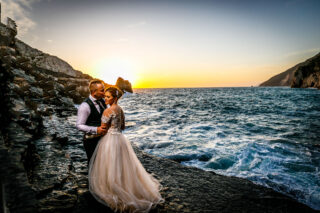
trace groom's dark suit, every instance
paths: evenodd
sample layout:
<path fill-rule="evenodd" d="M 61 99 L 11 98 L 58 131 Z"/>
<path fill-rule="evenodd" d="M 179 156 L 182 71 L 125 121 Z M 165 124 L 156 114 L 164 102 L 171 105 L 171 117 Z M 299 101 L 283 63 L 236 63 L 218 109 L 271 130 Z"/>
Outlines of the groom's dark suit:
<path fill-rule="evenodd" d="M 101 124 L 101 119 L 103 112 L 106 107 L 106 105 L 103 100 L 96 100 L 96 105 L 94 104 L 92 99 L 88 98 L 80 105 L 79 109 L 80 111 L 80 107 L 84 108 L 85 107 L 81 105 L 88 105 L 85 109 L 87 109 L 89 105 L 90 108 L 90 112 L 85 122 L 85 126 L 87 126 L 87 128 L 91 128 L 95 129 L 95 128 L 100 126 Z M 89 164 L 91 158 L 98 142 L 101 137 L 97 136 L 96 133 L 96 132 L 89 131 L 85 132 L 83 139 L 83 144 L 87 155 L 88 163 Z M 79 128 L 78 121 L 77 122 L 77 128 L 83 131 L 83 129 Z M 97 105 L 99 107 L 100 111 L 100 113 L 97 109 Z M 78 110 L 78 117 L 80 117 L 79 112 Z"/>
<path fill-rule="evenodd" d="M 86 122 L 86 125 L 91 126 L 97 126 L 97 127 L 101 125 L 101 119 L 103 112 L 106 107 L 105 103 L 102 101 L 98 101 L 100 102 L 99 106 L 100 105 L 102 104 L 104 108 L 100 110 L 100 114 L 97 110 L 92 101 L 88 98 L 84 101 L 89 104 L 91 112 Z M 85 133 L 83 141 L 84 147 L 86 151 L 88 159 L 88 164 L 94 151 L 98 142 L 101 137 L 88 138 L 87 140 L 86 136 L 87 136 Z"/>

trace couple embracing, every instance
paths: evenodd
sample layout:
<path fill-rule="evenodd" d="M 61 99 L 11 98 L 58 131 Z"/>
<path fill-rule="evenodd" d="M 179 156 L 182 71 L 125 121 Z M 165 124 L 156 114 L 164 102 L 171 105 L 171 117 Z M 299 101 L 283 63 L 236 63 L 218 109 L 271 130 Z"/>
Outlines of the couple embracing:
<path fill-rule="evenodd" d="M 96 200 L 116 211 L 125 212 L 148 212 L 157 204 L 164 201 L 159 192 L 161 186 L 158 180 L 147 172 L 137 157 L 130 143 L 122 133 L 125 128 L 125 119 L 123 109 L 118 105 L 118 101 L 124 93 L 124 87 L 121 85 L 109 85 L 105 86 L 104 82 L 94 78 L 89 84 L 90 96 L 78 107 L 77 128 L 85 133 L 83 143 L 88 159 L 88 170 L 89 190 Z"/>

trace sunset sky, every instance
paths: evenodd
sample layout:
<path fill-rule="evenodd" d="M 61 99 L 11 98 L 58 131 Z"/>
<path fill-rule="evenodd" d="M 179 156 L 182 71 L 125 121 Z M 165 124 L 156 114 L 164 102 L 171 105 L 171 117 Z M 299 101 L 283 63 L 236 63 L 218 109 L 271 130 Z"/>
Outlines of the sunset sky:
<path fill-rule="evenodd" d="M 220 0 L 183 0 L 139 1 L 131 0 L 127 1 L 117 0 L 112 1 L 102 0 L 1 0 L 2 8 L 1 22 L 5 22 L 5 17 L 9 16 L 18 23 L 18 38 L 33 47 L 67 61 L 73 68 L 102 79 L 109 83 L 115 83 L 117 77 L 121 76 L 131 81 L 134 87 L 205 87 L 256 86 L 267 79 L 320 52 L 320 0 L 265 1 L 257 0 L 248 1 L 228 0 L 224 1 Z"/>

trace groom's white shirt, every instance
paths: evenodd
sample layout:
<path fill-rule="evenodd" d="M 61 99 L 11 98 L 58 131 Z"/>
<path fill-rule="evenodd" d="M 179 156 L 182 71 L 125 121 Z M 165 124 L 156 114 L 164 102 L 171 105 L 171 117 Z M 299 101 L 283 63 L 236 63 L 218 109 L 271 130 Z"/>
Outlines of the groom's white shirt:
<path fill-rule="evenodd" d="M 97 134 L 97 128 L 99 127 L 95 127 L 86 125 L 86 122 L 91 112 L 90 106 L 85 102 L 84 102 L 78 107 L 77 118 L 76 127 L 81 131 L 85 132 L 86 133 Z M 100 108 L 98 104 L 95 102 L 97 99 L 90 95 L 89 98 L 94 104 L 99 113 L 100 112 Z"/>

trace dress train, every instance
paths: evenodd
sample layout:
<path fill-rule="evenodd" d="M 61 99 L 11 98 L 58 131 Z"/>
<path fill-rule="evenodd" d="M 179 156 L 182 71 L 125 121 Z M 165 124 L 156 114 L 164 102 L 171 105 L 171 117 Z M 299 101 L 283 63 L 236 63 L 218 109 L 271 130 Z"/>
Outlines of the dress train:
<path fill-rule="evenodd" d="M 128 139 L 120 132 L 109 132 L 100 139 L 89 164 L 89 190 L 96 199 L 103 204 L 108 206 L 115 211 L 142 212 L 149 212 L 152 207 L 164 201 L 159 192 L 162 187 L 157 179 L 147 172 L 137 157 Z"/>

